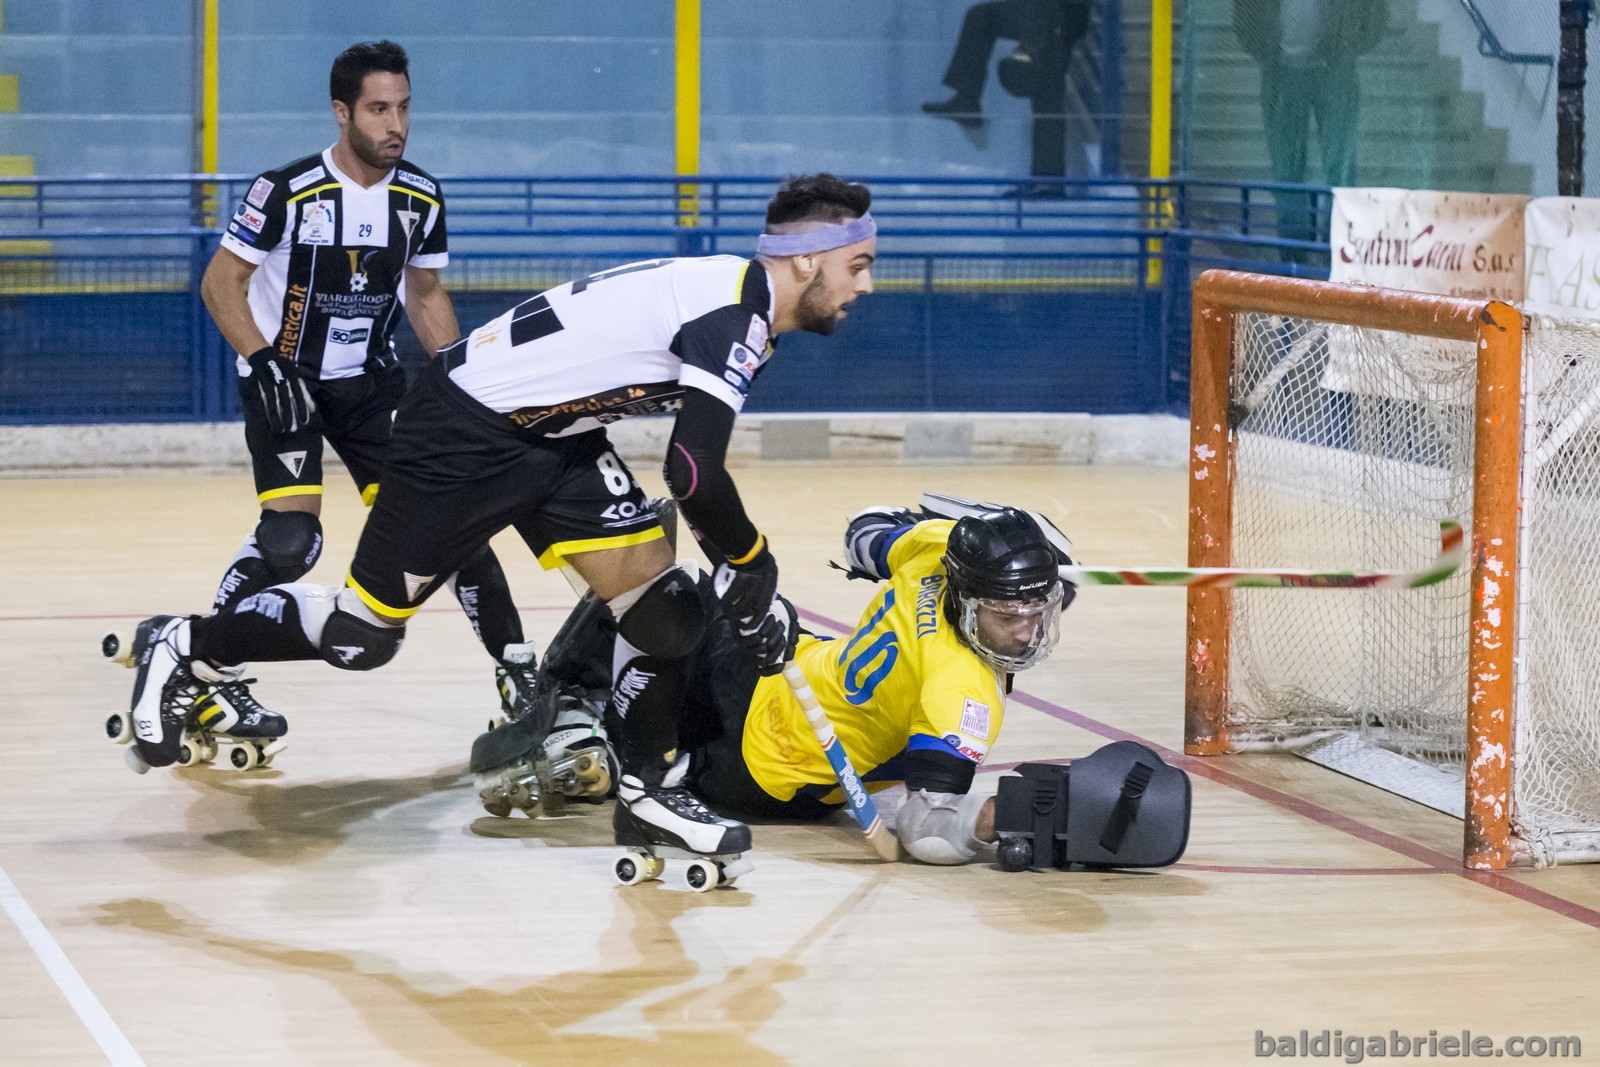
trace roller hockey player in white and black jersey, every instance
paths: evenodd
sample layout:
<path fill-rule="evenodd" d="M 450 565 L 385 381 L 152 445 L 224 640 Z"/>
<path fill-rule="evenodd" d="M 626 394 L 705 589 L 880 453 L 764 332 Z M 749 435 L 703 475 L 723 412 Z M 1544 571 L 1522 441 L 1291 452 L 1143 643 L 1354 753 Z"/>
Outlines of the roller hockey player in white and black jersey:
<path fill-rule="evenodd" d="M 778 673 L 797 635 L 792 615 L 776 595 L 778 568 L 765 539 L 748 517 L 724 461 L 735 418 L 772 349 L 771 337 L 791 329 L 831 334 L 856 298 L 871 292 L 876 242 L 868 189 L 824 174 L 792 179 L 772 198 L 754 259 L 720 256 L 642 261 L 585 277 L 536 295 L 446 348 L 408 392 L 398 411 L 384 482 L 342 590 L 295 583 L 263 590 L 226 613 L 206 618 L 158 616 L 141 623 L 132 655 L 139 671 L 132 708 L 138 752 L 151 764 L 170 762 L 172 744 L 165 692 L 198 661 L 324 659 L 344 669 L 365 670 L 384 665 L 399 650 L 406 622 L 452 571 L 504 527 L 514 526 L 545 567 L 569 565 L 607 605 L 618 623 L 612 700 L 622 720 L 616 835 L 619 843 L 728 859 L 749 848 L 749 827 L 712 815 L 682 783 L 678 722 L 690 654 L 707 626 L 693 576 L 679 566 L 641 487 L 610 445 L 604 425 L 632 415 L 675 411 L 663 474 L 687 524 L 716 568 L 724 611 L 765 672 Z"/>
<path fill-rule="evenodd" d="M 355 45 L 337 57 L 330 72 L 331 105 L 341 133 L 333 147 L 257 176 L 239 205 L 202 280 L 202 297 L 228 343 L 236 350 L 240 392 L 261 515 L 220 581 L 212 608 L 223 613 L 269 586 L 297 580 L 309 571 L 322 550 L 323 439 L 338 453 L 368 505 L 382 480 L 392 417 L 405 385 L 392 340 L 403 309 L 430 356 L 460 334 L 451 302 L 437 275 L 448 259 L 444 199 L 436 180 L 404 158 L 411 96 L 407 56 L 399 44 L 383 41 Z M 508 715 L 527 703 L 533 677 L 533 658 L 499 563 L 487 547 L 461 562 L 452 587 L 496 664 L 496 677 Z M 265 753 L 286 730 L 284 718 L 257 703 L 238 664 L 200 659 L 192 664 L 195 744 L 179 749 L 180 760 L 211 751 L 209 734 L 251 740 Z"/>

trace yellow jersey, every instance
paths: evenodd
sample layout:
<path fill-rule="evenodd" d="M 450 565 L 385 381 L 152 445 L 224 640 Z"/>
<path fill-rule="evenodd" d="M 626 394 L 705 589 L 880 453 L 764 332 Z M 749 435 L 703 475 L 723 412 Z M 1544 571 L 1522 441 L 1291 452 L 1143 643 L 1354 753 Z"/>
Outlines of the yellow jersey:
<path fill-rule="evenodd" d="M 795 656 L 851 761 L 870 790 L 904 780 L 899 758 L 917 748 L 934 748 L 981 764 L 1000 731 L 1004 712 L 1004 675 L 983 662 L 960 640 L 941 606 L 947 578 L 941 560 L 953 521 L 929 519 L 906 529 L 887 549 L 889 577 L 847 638 L 800 637 Z M 742 755 L 753 779 L 772 797 L 787 801 L 803 790 L 827 804 L 843 803 L 843 792 L 796 699 L 783 676 L 761 677 L 751 698 L 742 740 Z"/>

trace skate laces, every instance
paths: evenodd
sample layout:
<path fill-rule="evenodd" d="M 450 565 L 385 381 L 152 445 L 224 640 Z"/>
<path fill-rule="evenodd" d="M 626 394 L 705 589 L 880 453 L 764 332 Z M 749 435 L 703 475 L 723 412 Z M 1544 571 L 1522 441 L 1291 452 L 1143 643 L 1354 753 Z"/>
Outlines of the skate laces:
<path fill-rule="evenodd" d="M 507 718 L 512 721 L 519 720 L 532 711 L 537 669 L 533 664 L 502 663 L 496 667 L 496 683 Z"/>
<path fill-rule="evenodd" d="M 256 678 L 244 678 L 216 684 L 211 687 L 211 693 L 221 695 L 240 717 L 241 721 L 249 720 L 251 716 L 260 714 L 269 710 L 254 697 L 248 686 L 256 682 Z"/>

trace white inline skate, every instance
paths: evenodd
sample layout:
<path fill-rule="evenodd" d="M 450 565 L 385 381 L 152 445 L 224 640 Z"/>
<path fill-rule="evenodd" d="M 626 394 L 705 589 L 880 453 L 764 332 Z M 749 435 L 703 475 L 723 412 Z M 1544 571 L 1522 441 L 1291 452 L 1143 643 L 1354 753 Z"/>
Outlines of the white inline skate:
<path fill-rule="evenodd" d="M 106 658 L 139 671 L 129 712 L 114 712 L 104 723 L 108 739 L 119 744 L 134 743 L 127 753 L 129 765 L 138 772 L 171 764 L 188 767 L 210 764 L 225 752 L 229 764 L 240 771 L 267 766 L 285 746 L 286 719 L 261 705 L 251 694 L 242 667 L 218 668 L 187 658 L 187 619 L 158 615 L 139 624 L 132 634 L 114 632 L 103 637 L 101 651 Z"/>
<path fill-rule="evenodd" d="M 620 781 L 613 816 L 614 839 L 625 851 L 614 861 L 613 870 L 618 881 L 627 886 L 662 877 L 667 858 L 683 858 L 689 861 L 683 872 L 684 882 L 694 892 L 705 892 L 723 886 L 732 886 L 738 877 L 753 869 L 753 863 L 744 855 L 752 845 L 748 825 L 713 814 L 686 786 L 665 784 L 681 777 L 688 761 L 685 757 L 668 773 L 661 786 L 647 786 L 634 774 L 624 774 Z"/>

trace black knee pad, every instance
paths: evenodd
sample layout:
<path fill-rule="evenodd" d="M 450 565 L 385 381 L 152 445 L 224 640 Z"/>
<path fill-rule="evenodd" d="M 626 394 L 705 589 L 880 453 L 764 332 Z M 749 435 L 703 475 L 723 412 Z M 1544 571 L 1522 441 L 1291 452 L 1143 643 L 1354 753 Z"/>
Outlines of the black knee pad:
<path fill-rule="evenodd" d="M 341 669 L 357 671 L 371 670 L 387 663 L 395 656 L 403 642 L 405 631 L 403 627 L 382 626 L 340 609 L 334 611 L 324 623 L 318 650 L 325 661 Z"/>
<path fill-rule="evenodd" d="M 618 633 L 630 644 L 646 655 L 668 660 L 680 659 L 688 655 L 699 643 L 706 629 L 707 615 L 694 579 L 684 568 L 674 566 L 656 579 L 644 593 L 618 620 Z"/>
<path fill-rule="evenodd" d="M 264 510 L 255 532 L 256 547 L 267 566 L 275 584 L 297 581 L 310 570 L 320 555 L 323 543 L 322 530 L 319 517 L 309 512 Z"/>

